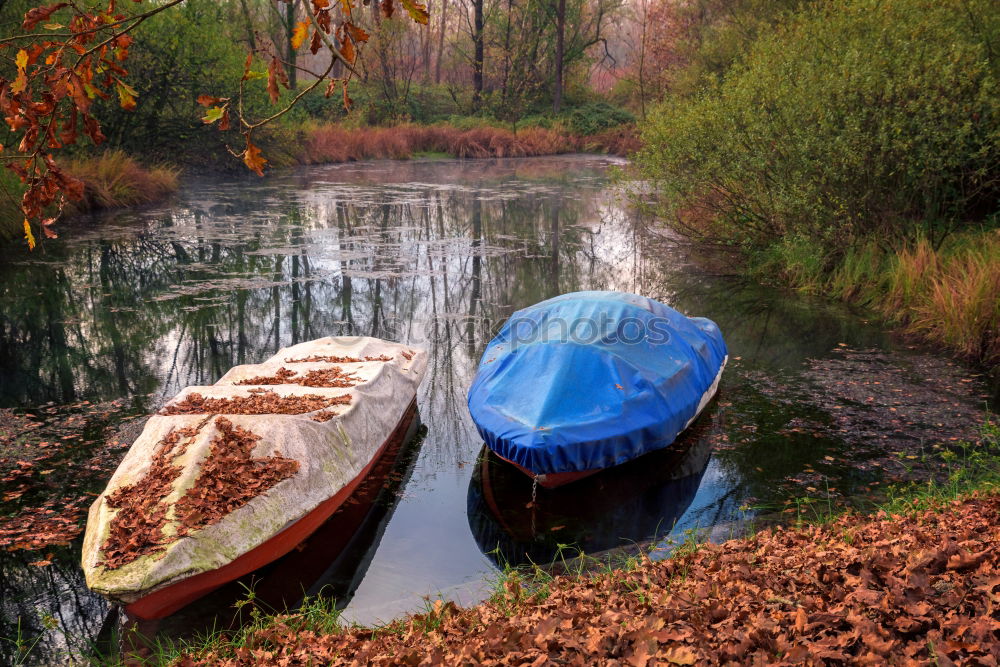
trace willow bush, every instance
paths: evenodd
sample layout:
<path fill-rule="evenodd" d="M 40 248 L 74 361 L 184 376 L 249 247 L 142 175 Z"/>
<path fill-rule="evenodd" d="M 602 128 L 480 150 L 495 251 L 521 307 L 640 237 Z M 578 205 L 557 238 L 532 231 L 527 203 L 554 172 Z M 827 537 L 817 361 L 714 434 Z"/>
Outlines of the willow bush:
<path fill-rule="evenodd" d="M 1000 53 L 1000 17 L 993 0 L 846 0 L 811 4 L 756 41 L 745 58 L 697 95 L 666 100 L 652 115 L 642 131 L 645 145 L 636 162 L 655 187 L 657 212 L 695 238 L 785 255 L 809 272 L 834 265 L 848 247 L 875 238 L 888 244 L 920 234 L 937 243 L 952 230 L 972 222 L 995 224 L 1000 178 L 1000 91 L 997 84 Z"/>

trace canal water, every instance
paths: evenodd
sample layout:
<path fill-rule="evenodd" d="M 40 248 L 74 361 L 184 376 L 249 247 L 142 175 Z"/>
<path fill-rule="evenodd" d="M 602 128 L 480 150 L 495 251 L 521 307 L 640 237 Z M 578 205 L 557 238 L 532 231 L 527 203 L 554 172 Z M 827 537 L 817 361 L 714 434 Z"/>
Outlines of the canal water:
<path fill-rule="evenodd" d="M 580 550 L 604 554 L 630 545 L 665 546 L 693 532 L 724 540 L 757 514 L 837 504 L 891 484 L 943 471 L 935 452 L 973 436 L 990 398 L 976 371 L 893 340 L 879 327 L 847 308 L 741 280 L 727 261 L 697 257 L 629 207 L 608 173 L 622 162 L 592 155 L 505 160 L 376 162 L 310 167 L 257 177 L 192 178 L 170 202 L 151 208 L 76 219 L 33 253 L 17 248 L 7 251 L 0 274 L 0 544 L 0 661 L 61 662 L 105 650 L 122 618 L 84 585 L 73 527 L 105 483 L 147 414 L 185 386 L 211 384 L 235 364 L 259 362 L 286 345 L 330 335 L 372 335 L 426 348 L 431 361 L 418 399 L 422 425 L 408 445 L 391 453 L 356 499 L 295 553 L 146 630 L 164 637 L 186 636 L 246 619 L 248 590 L 265 609 L 293 608 L 304 594 L 333 596 L 347 621 L 376 624 L 443 598 L 471 604 L 489 595 L 491 580 L 503 564 L 547 563 Z M 731 353 L 718 398 L 675 447 L 562 489 L 533 494 L 529 480 L 486 453 L 466 410 L 465 393 L 486 343 L 513 311 L 558 294 L 593 288 L 641 293 L 719 323 Z M 18 548 L 17 530 L 31 533 L 32 549 Z"/>

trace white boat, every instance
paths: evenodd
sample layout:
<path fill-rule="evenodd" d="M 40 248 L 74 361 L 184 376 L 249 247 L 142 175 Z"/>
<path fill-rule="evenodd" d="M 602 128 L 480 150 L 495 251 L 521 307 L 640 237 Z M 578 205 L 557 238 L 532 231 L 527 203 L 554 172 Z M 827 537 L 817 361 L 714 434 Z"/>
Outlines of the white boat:
<path fill-rule="evenodd" d="M 390 444 L 404 436 L 416 413 L 416 391 L 426 369 L 425 351 L 369 337 L 323 338 L 285 348 L 262 364 L 234 367 L 213 386 L 186 388 L 148 421 L 103 492 L 90 508 L 81 561 L 89 588 L 125 605 L 131 617 L 143 619 L 163 618 L 205 594 L 284 555 L 301 543 L 346 501 Z"/>

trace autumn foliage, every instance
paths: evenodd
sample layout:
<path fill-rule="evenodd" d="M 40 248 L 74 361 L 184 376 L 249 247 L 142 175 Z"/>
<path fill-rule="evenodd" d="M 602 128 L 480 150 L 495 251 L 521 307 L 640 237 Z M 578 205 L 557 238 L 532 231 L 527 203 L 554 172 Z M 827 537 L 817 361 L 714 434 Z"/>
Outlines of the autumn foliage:
<path fill-rule="evenodd" d="M 1000 621 L 997 616 L 1000 576 L 996 526 L 1000 520 L 1000 496 L 975 497 L 908 516 L 845 516 L 829 524 L 797 530 L 774 528 L 749 539 L 706 545 L 659 562 L 647 562 L 630 571 L 616 570 L 583 579 L 561 576 L 532 592 L 519 577 L 508 578 L 502 591 L 482 605 L 466 609 L 438 600 L 428 613 L 413 616 L 382 630 L 347 628 L 331 634 L 306 629 L 297 615 L 280 616 L 227 651 L 182 655 L 176 665 L 337 664 L 672 665 L 715 664 L 995 664 L 1000 658 Z"/>
<path fill-rule="evenodd" d="M 98 120 L 91 114 L 95 99 L 116 96 L 122 108 L 131 109 L 136 106 L 136 92 L 125 80 L 129 72 L 123 67 L 134 39 L 127 34 L 149 16 L 177 4 L 182 0 L 171 0 L 159 4 L 144 15 L 132 16 L 119 10 L 116 1 L 112 0 L 102 8 L 82 8 L 74 3 L 61 2 L 27 11 L 21 27 L 25 34 L 0 39 L 0 47 L 16 51 L 13 59 L 17 69 L 12 81 L 0 77 L 0 112 L 11 131 L 22 138 L 12 153 L 0 153 L 0 158 L 26 185 L 20 205 L 24 216 L 24 234 L 29 247 L 36 245 L 31 223 L 37 221 L 46 237 L 55 237 L 51 225 L 69 200 L 82 200 L 84 193 L 83 183 L 61 168 L 54 159 L 53 152 L 76 142 L 82 133 L 97 145 L 105 140 Z"/>

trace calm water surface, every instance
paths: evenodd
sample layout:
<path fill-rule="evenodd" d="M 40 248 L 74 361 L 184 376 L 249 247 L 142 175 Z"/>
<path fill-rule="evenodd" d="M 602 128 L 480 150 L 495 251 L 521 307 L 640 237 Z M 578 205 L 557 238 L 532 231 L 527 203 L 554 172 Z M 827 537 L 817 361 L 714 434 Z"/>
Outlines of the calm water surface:
<path fill-rule="evenodd" d="M 900 382 L 921 380 L 966 370 L 894 347 L 880 330 L 842 308 L 753 285 L 695 266 L 685 252 L 630 212 L 609 182 L 610 158 L 570 156 L 519 160 L 383 162 L 315 167 L 257 177 L 193 179 L 168 205 L 65 224 L 60 239 L 31 254 L 14 252 L 0 269 L 0 406 L 62 419 L 68 407 L 122 400 L 109 422 L 152 411 L 184 386 L 211 384 L 234 364 L 259 362 L 286 345 L 328 335 L 364 334 L 425 346 L 431 360 L 418 402 L 423 426 L 412 443 L 392 456 L 359 499 L 286 561 L 218 593 L 150 630 L 172 636 L 231 621 L 231 605 L 250 585 L 274 608 L 295 604 L 303 592 L 334 595 L 351 621 L 376 623 L 422 607 L 426 598 L 446 597 L 470 604 L 486 595 L 498 562 L 550 561 L 562 545 L 575 544 L 590 553 L 704 529 L 723 539 L 760 504 L 780 502 L 795 483 L 832 496 L 852 495 L 882 481 L 886 471 L 866 442 L 891 442 L 920 418 L 867 412 L 870 397 L 841 397 L 826 382 L 860 385 L 866 373 L 897 373 Z M 541 491 L 532 508 L 530 482 L 484 452 L 465 406 L 465 393 L 487 341 L 514 310 L 559 294 L 588 288 L 634 291 L 720 323 L 732 356 L 717 401 L 677 447 L 556 492 Z M 19 550 L 1 555 L 0 637 L 38 640 L 33 657 L 56 662 L 105 642 L 120 619 L 82 584 L 77 544 L 48 550 L 50 565 L 34 565 L 44 554 Z M 965 391 L 944 407 L 969 419 L 983 397 Z M 0 515 L 17 515 L 29 495 L 0 503 Z M 73 476 L 85 451 L 53 472 Z M 95 494 L 104 486 L 106 471 L 85 482 Z M 13 643 L 0 643 L 0 663 L 13 656 Z"/>

